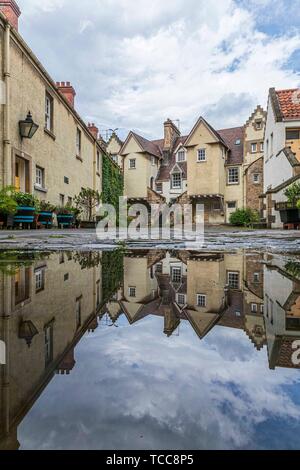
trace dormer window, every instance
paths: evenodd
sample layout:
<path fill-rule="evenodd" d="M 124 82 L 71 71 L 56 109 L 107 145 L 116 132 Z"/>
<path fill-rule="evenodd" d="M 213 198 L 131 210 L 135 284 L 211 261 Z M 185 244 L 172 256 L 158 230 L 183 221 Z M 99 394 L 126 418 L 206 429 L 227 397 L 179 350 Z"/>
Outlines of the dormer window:
<path fill-rule="evenodd" d="M 178 151 L 177 156 L 177 162 L 185 162 L 186 160 L 186 155 L 185 150 L 182 149 Z"/>

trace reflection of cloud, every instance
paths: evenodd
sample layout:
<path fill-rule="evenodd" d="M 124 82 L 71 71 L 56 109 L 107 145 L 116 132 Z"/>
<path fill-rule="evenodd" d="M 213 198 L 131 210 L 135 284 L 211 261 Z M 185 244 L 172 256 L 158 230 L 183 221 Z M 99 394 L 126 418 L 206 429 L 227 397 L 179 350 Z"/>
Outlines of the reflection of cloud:
<path fill-rule="evenodd" d="M 300 379 L 296 371 L 286 370 L 268 371 L 266 352 L 257 352 L 243 332 L 224 328 L 216 327 L 204 341 L 200 342 L 187 323 L 182 325 L 180 336 L 166 339 L 161 332 L 163 322 L 161 318 L 148 318 L 134 326 L 115 329 L 101 329 L 82 340 L 76 351 L 76 368 L 70 376 L 57 376 L 48 387 L 19 428 L 19 439 L 23 448 L 62 449 L 75 448 L 136 449 L 147 448 L 151 449 L 246 448 L 272 446 L 267 437 L 270 420 L 276 420 L 280 428 L 291 421 L 295 429 L 295 437 L 299 430 L 300 409 L 291 398 Z M 289 437 L 289 442 L 285 442 L 281 433 L 281 446 L 298 445 L 294 436 Z M 257 440 L 256 432 L 259 428 L 261 440 Z"/>
<path fill-rule="evenodd" d="M 159 137 L 162 132 L 162 122 L 168 117 L 181 120 L 183 133 L 188 132 L 198 116 L 205 113 L 212 118 L 212 123 L 216 128 L 243 124 L 258 103 L 266 105 L 268 87 L 289 88 L 299 84 L 298 68 L 288 62 L 300 45 L 299 31 L 282 26 L 283 22 L 299 21 L 299 11 L 282 8 L 287 1 L 292 5 L 291 0 L 273 0 L 271 9 L 270 1 L 258 0 L 244 1 L 225 0 L 214 2 L 203 0 L 138 0 L 86 0 L 82 2 L 71 0 L 18 0 L 23 12 L 20 22 L 20 31 L 56 80 L 72 80 L 77 92 L 77 108 L 86 120 L 92 120 L 107 128 L 135 128 Z M 217 115 L 218 104 L 222 104 L 222 114 Z M 242 106 L 235 106 L 240 96 L 242 100 Z M 80 34 L 84 25 L 89 25 L 84 34 Z M 225 96 L 234 98 L 233 105 Z M 286 16 L 285 11 L 294 11 Z M 73 55 L 76 48 L 76 61 Z M 278 16 L 277 11 L 284 12 Z"/>

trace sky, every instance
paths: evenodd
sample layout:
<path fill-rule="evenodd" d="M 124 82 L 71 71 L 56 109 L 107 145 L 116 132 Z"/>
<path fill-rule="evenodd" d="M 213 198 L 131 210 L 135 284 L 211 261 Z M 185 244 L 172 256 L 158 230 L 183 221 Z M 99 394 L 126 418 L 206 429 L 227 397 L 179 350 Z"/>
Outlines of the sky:
<path fill-rule="evenodd" d="M 86 122 L 95 122 L 103 134 L 106 129 L 117 129 L 122 138 L 132 129 L 149 138 L 161 138 L 163 134 L 163 123 L 167 118 L 180 121 L 180 128 L 183 134 L 188 133 L 201 114 L 217 129 L 243 125 L 258 103 L 266 107 L 269 87 L 291 88 L 300 86 L 300 0 L 163 0 L 24 0 L 17 0 L 22 12 L 19 25 L 19 31 L 55 81 L 70 81 L 76 90 L 76 108 Z"/>

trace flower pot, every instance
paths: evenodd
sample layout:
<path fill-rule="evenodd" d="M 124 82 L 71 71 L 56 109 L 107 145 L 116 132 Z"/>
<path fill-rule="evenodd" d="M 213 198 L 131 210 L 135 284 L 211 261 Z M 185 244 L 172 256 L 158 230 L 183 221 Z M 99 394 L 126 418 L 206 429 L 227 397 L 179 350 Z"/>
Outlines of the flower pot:
<path fill-rule="evenodd" d="M 65 227 L 69 228 L 73 226 L 74 222 L 74 215 L 72 214 L 58 214 L 57 217 L 58 226 L 63 228 Z"/>
<path fill-rule="evenodd" d="M 296 208 L 292 208 L 290 209 L 284 209 L 280 210 L 280 214 L 281 222 L 285 224 L 294 223 L 299 223 L 300 221 L 300 210 Z"/>
<path fill-rule="evenodd" d="M 46 227 L 47 228 L 51 228 L 53 223 L 53 213 L 49 211 L 40 211 L 38 217 L 38 223 Z"/>
<path fill-rule="evenodd" d="M 21 225 L 19 224 L 30 226 L 33 224 L 35 216 L 35 209 L 36 208 L 32 207 L 19 206 L 15 215 L 14 216 L 14 225 Z"/>

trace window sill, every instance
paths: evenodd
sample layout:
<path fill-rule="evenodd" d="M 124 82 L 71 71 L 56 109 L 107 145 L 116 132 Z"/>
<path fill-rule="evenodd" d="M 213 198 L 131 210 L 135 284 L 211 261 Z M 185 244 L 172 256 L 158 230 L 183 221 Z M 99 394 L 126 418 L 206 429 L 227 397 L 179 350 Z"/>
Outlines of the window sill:
<path fill-rule="evenodd" d="M 35 184 L 34 187 L 35 190 L 43 193 L 47 193 L 48 191 L 48 189 L 42 187 Z"/>
<path fill-rule="evenodd" d="M 206 160 L 201 161 L 197 160 L 197 164 L 198 163 L 202 164 L 200 163 L 205 163 L 208 161 Z"/>
<path fill-rule="evenodd" d="M 76 159 L 80 161 L 81 162 L 83 162 L 83 160 L 81 156 L 77 155 L 76 154 Z"/>
<path fill-rule="evenodd" d="M 240 182 L 236 182 L 238 183 L 227 183 L 227 186 L 236 186 L 240 185 Z"/>
<path fill-rule="evenodd" d="M 56 138 L 55 134 L 46 128 L 44 128 L 44 133 L 46 134 L 55 141 L 56 139 Z"/>

